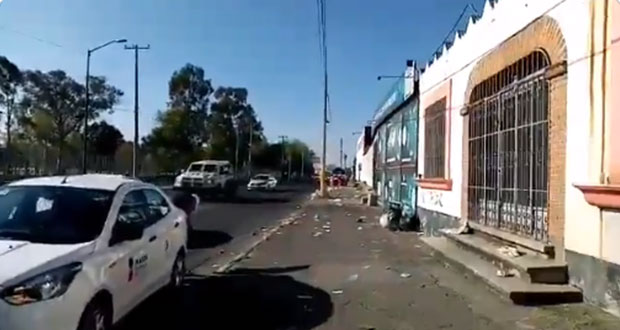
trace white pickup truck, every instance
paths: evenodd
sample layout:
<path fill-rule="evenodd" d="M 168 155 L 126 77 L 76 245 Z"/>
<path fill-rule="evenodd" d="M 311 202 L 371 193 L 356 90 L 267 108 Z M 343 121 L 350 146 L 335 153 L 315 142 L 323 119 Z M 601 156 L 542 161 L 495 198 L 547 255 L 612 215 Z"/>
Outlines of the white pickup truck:
<path fill-rule="evenodd" d="M 233 174 L 232 167 L 229 161 L 215 160 L 204 160 L 191 163 L 185 171 L 175 178 L 174 189 L 194 193 L 201 195 L 213 195 L 222 193 L 229 197 L 233 197 L 237 189 L 237 185 Z"/>

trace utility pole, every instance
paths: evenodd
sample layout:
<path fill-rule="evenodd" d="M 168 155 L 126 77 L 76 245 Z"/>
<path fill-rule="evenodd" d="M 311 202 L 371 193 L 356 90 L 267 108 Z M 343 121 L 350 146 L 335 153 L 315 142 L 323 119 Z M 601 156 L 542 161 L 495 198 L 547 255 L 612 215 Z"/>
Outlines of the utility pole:
<path fill-rule="evenodd" d="M 345 169 L 346 171 L 347 165 L 347 156 L 348 158 L 347 154 L 344 154 L 344 165 L 343 169 Z"/>
<path fill-rule="evenodd" d="M 251 179 L 252 175 L 252 155 L 253 135 L 253 124 L 251 124 L 250 127 L 249 143 L 248 160 L 248 170 L 249 176 Z"/>
<path fill-rule="evenodd" d="M 8 175 L 12 168 L 12 130 L 11 132 L 12 124 L 12 116 L 13 108 L 12 110 L 13 102 L 13 97 L 11 96 L 7 99 L 6 106 L 7 109 L 6 114 L 6 146 L 7 166 L 6 171 Z"/>
<path fill-rule="evenodd" d="M 304 174 L 304 168 L 305 154 L 305 150 L 302 150 L 301 155 L 301 162 L 300 177 L 303 178 Z"/>
<path fill-rule="evenodd" d="M 281 157 L 281 170 L 284 165 L 286 149 L 286 139 L 289 137 L 287 136 L 282 135 L 278 137 L 281 141 L 282 152 Z M 290 176 L 290 173 L 288 173 L 288 176 Z"/>
<path fill-rule="evenodd" d="M 343 166 L 343 140 L 344 139 L 340 138 L 340 156 L 339 161 L 341 169 Z"/>
<path fill-rule="evenodd" d="M 134 111 L 134 138 L 132 160 L 132 176 L 137 178 L 138 156 L 139 134 L 139 63 L 139 50 L 146 50 L 150 49 L 150 45 L 144 46 L 139 46 L 136 44 L 129 46 L 124 46 L 125 50 L 133 50 L 135 55 L 135 88 Z"/>
<path fill-rule="evenodd" d="M 326 174 L 327 140 L 328 108 L 329 97 L 328 88 L 328 65 L 326 37 L 326 8 L 325 1 L 318 1 L 318 9 L 320 18 L 319 29 L 321 33 L 320 37 L 320 45 L 322 53 L 323 65 L 324 86 L 323 95 L 324 100 L 323 104 L 322 147 L 321 167 L 320 178 L 320 188 L 319 195 L 324 198 L 327 197 Z"/>
<path fill-rule="evenodd" d="M 292 155 L 289 149 L 288 158 L 288 181 L 292 180 L 291 179 L 292 163 Z"/>

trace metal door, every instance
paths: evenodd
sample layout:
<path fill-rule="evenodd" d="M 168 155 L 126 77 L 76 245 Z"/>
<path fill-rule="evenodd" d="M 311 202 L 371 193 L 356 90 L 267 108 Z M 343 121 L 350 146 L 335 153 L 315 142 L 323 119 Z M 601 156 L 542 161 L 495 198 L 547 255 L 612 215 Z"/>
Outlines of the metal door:
<path fill-rule="evenodd" d="M 469 108 L 469 147 L 468 210 L 469 219 L 476 222 L 543 241 L 548 239 L 547 217 L 548 208 L 548 84 L 543 70 L 526 78 L 508 85 L 497 93 L 479 101 Z"/>

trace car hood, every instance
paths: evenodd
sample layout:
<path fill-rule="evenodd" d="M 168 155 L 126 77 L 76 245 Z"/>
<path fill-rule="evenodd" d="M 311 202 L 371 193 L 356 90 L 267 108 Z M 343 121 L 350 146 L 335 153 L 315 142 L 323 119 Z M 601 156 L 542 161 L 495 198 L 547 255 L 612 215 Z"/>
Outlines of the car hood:
<path fill-rule="evenodd" d="M 193 178 L 210 178 L 214 177 L 215 173 L 211 172 L 188 172 L 183 175 L 184 177 Z"/>
<path fill-rule="evenodd" d="M 250 184 L 266 184 L 267 182 L 267 180 L 252 180 L 251 179 Z"/>
<path fill-rule="evenodd" d="M 0 286 L 10 285 L 36 275 L 40 272 L 53 268 L 58 267 L 71 262 L 80 260 L 84 256 L 93 252 L 94 248 L 94 242 L 75 244 L 50 244 L 32 243 L 23 241 L 5 240 L 0 240 L 0 273 Z"/>

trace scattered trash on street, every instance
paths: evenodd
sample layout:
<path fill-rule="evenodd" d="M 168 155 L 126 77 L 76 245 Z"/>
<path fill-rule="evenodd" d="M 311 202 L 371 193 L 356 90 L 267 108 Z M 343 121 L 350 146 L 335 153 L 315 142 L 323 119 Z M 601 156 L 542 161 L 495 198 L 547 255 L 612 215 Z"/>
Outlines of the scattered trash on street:
<path fill-rule="evenodd" d="M 358 226 L 357 229 L 359 231 L 363 230 L 363 227 L 362 226 Z"/>
<path fill-rule="evenodd" d="M 365 270 L 370 268 L 372 266 L 368 265 L 364 265 L 363 268 L 364 270 L 365 268 Z"/>
<path fill-rule="evenodd" d="M 504 255 L 508 256 L 512 258 L 515 258 L 520 256 L 524 254 L 515 247 L 506 245 L 499 248 L 498 247 L 498 252 L 499 252 Z"/>
<path fill-rule="evenodd" d="M 497 276 L 500 277 L 511 277 L 515 276 L 515 273 L 513 271 L 509 270 L 502 269 L 498 269 L 496 273 Z"/>
<path fill-rule="evenodd" d="M 364 216 L 360 216 L 356 221 L 358 222 L 356 223 L 361 223 L 365 222 L 366 217 Z"/>
<path fill-rule="evenodd" d="M 339 295 L 343 293 L 343 290 L 339 289 L 334 289 L 336 290 L 332 290 L 331 293 L 334 294 Z"/>
<path fill-rule="evenodd" d="M 411 274 L 409 273 L 401 273 L 400 276 L 402 278 L 410 278 L 411 276 Z"/>
<path fill-rule="evenodd" d="M 385 213 L 381 215 L 379 219 L 379 222 L 382 228 L 388 228 L 389 223 L 389 219 L 387 214 Z"/>
<path fill-rule="evenodd" d="M 313 237 L 318 237 L 322 235 L 322 232 L 315 232 L 313 235 Z"/>
<path fill-rule="evenodd" d="M 356 281 L 359 277 L 359 275 L 357 274 L 353 274 L 347 278 L 347 281 L 350 282 Z"/>
<path fill-rule="evenodd" d="M 362 325 L 357 328 L 360 330 L 376 330 L 376 328 L 372 326 L 368 326 Z"/>
<path fill-rule="evenodd" d="M 319 221 L 320 219 L 320 215 L 319 214 L 315 214 L 314 219 L 315 221 Z"/>

